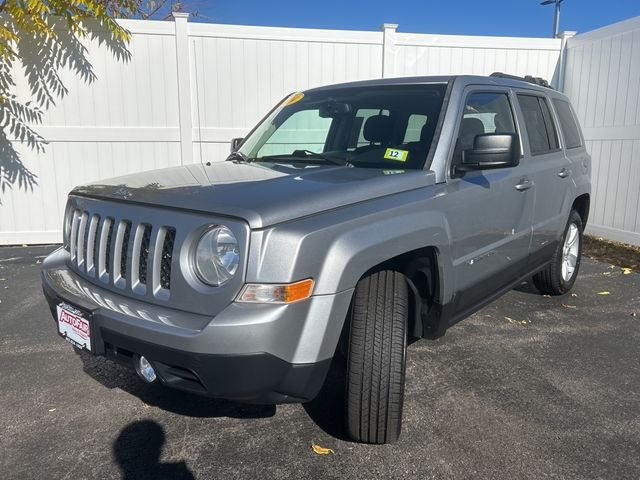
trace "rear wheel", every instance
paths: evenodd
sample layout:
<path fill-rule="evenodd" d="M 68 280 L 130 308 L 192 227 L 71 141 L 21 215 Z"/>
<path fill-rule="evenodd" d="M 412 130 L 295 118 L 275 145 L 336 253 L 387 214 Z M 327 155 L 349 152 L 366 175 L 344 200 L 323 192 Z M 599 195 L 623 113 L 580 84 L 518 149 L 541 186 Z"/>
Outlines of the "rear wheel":
<path fill-rule="evenodd" d="M 396 441 L 400 435 L 404 392 L 408 310 L 408 285 L 403 275 L 394 271 L 380 271 L 364 277 L 356 287 L 351 309 L 347 373 L 347 419 L 349 435 L 356 441 L 380 444 Z"/>
<path fill-rule="evenodd" d="M 550 263 L 545 269 L 538 273 L 533 278 L 534 284 L 542 293 L 552 295 L 561 295 L 566 293 L 572 288 L 578 273 L 581 259 L 582 249 L 582 244 L 583 226 L 581 218 L 577 211 L 572 210 L 569 217 L 562 240 L 558 245 Z"/>

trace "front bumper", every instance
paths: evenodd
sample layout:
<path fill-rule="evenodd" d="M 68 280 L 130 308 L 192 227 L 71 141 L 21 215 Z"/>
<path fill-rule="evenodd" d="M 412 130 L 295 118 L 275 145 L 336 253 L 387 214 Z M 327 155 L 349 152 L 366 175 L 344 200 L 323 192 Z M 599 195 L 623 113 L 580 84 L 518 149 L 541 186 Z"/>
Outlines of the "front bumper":
<path fill-rule="evenodd" d="M 351 290 L 334 295 L 322 295 L 289 305 L 230 304 L 215 316 L 205 316 L 150 304 L 110 292 L 83 279 L 66 267 L 67 252 L 61 249 L 48 256 L 43 265 L 43 290 L 54 315 L 57 303 L 67 302 L 91 313 L 92 352 L 133 366 L 133 355 L 143 355 L 151 361 L 161 382 L 165 385 L 197 393 L 255 403 L 303 402 L 313 399 L 322 386 L 342 328 L 352 294 Z"/>

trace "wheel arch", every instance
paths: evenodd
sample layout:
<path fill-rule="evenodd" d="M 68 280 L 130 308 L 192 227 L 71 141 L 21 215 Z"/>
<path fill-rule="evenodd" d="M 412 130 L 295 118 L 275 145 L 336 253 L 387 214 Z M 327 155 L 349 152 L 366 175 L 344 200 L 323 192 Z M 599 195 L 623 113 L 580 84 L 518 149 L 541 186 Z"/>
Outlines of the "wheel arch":
<path fill-rule="evenodd" d="M 583 228 L 586 226 L 588 219 L 590 208 L 590 196 L 587 192 L 577 197 L 574 201 L 572 205 L 572 209 L 576 210 L 580 216 L 583 224 Z"/>
<path fill-rule="evenodd" d="M 431 338 L 440 336 L 444 334 L 445 326 L 440 323 L 442 299 L 445 285 L 440 250 L 437 246 L 432 245 L 407 251 L 382 261 L 365 272 L 359 279 L 378 271 L 385 270 L 397 271 L 405 276 L 409 287 L 410 303 L 408 332 L 412 338 Z"/>

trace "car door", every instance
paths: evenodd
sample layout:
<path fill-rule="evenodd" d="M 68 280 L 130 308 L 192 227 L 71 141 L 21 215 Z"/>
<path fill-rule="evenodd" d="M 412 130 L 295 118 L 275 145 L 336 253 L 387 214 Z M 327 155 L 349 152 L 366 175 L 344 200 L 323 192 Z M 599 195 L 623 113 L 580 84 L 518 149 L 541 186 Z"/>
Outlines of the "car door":
<path fill-rule="evenodd" d="M 458 175 L 450 167 L 447 182 L 446 212 L 452 243 L 454 277 L 456 296 L 453 300 L 454 317 L 463 316 L 492 295 L 512 283 L 523 271 L 526 266 L 531 238 L 531 225 L 534 200 L 534 184 L 527 163 L 522 161 L 515 167 L 471 171 Z M 513 108 L 514 96 L 508 88 L 488 87 L 467 87 L 464 96 L 465 100 L 459 116 L 455 145 L 450 160 L 451 167 L 461 161 L 461 151 L 472 147 L 476 136 L 485 133 L 514 133 L 520 138 L 518 120 Z"/>
<path fill-rule="evenodd" d="M 535 265 L 551 257 L 564 230 L 571 201 L 571 165 L 560 144 L 557 125 L 547 97 L 539 93 L 517 92 L 519 112 L 522 118 L 523 130 L 526 132 L 524 146 L 525 161 L 530 164 L 534 181 L 536 186 L 532 226 L 531 263 Z"/>

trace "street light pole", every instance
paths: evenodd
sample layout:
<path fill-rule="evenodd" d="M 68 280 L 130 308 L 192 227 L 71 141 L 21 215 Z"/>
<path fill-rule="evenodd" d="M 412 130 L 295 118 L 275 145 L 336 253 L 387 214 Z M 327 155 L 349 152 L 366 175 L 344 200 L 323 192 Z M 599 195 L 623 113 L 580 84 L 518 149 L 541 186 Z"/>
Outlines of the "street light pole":
<path fill-rule="evenodd" d="M 554 4 L 555 6 L 554 22 L 553 33 L 553 38 L 557 38 L 559 32 L 560 10 L 560 4 L 565 0 L 546 0 L 542 2 L 541 1 L 541 5 L 547 5 Z"/>

